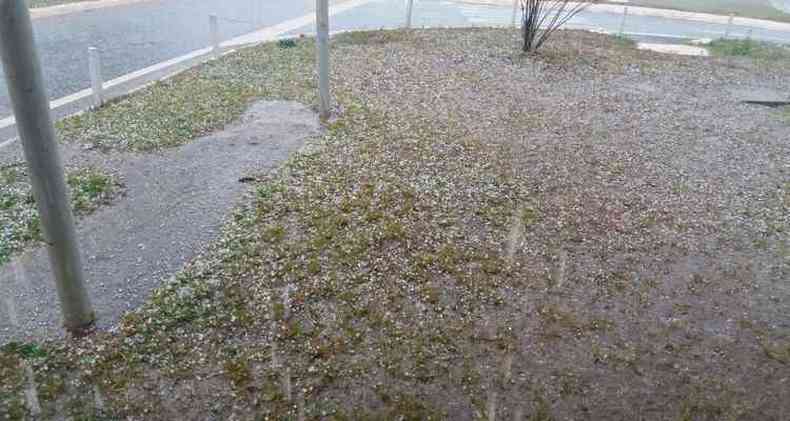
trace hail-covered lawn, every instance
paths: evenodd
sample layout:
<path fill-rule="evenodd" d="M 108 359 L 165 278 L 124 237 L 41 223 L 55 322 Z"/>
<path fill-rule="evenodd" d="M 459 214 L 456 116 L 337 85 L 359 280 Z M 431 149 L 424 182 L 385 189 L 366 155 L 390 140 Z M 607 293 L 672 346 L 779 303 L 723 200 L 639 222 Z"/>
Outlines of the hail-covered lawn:
<path fill-rule="evenodd" d="M 43 415 L 146 419 L 685 419 L 783 419 L 790 411 L 789 211 L 790 205 L 789 126 L 782 111 L 740 104 L 730 90 L 753 86 L 780 88 L 788 76 L 788 65 L 766 66 L 708 58 L 677 57 L 644 52 L 602 35 L 563 32 L 537 56 L 520 56 L 514 34 L 501 30 L 433 30 L 342 35 L 333 42 L 332 74 L 336 116 L 325 134 L 275 173 L 260 175 L 255 191 L 230 220 L 220 241 L 155 293 L 146 306 L 128 314 L 116 329 L 80 340 L 8 345 L 0 355 L 0 407 L 17 418 L 29 412 L 28 396 L 36 390 Z M 194 79 L 245 87 L 250 81 L 294 87 L 281 96 L 308 99 L 314 86 L 312 42 L 301 40 L 294 49 L 270 45 L 243 51 L 171 82 L 176 93 Z M 280 75 L 256 64 L 271 59 L 279 68 L 304 70 Z M 147 90 L 127 100 L 144 109 Z M 212 125 L 200 120 L 187 131 L 194 134 Z M 151 118 L 171 115 L 168 106 Z M 112 121 L 96 122 L 94 127 L 112 127 Z"/>
<path fill-rule="evenodd" d="M 7 263 L 13 254 L 42 240 L 41 226 L 26 165 L 22 162 L 0 166 L 0 236 L 0 265 Z M 66 174 L 73 211 L 78 216 L 89 214 L 102 205 L 109 203 L 120 191 L 121 187 L 114 176 L 98 168 L 86 167 L 67 170 Z"/>
<path fill-rule="evenodd" d="M 100 1 L 98 0 L 26 0 L 27 5 L 31 8 L 37 8 L 53 6 L 61 5 L 71 3 L 75 3 L 89 1 Z"/>
<path fill-rule="evenodd" d="M 178 146 L 200 136 L 219 129 L 242 114 L 253 99 L 262 97 L 295 99 L 310 104 L 314 96 L 313 83 L 309 76 L 313 68 L 304 65 L 313 55 L 307 48 L 288 48 L 286 44 L 267 44 L 259 48 L 244 50 L 203 67 L 185 72 L 175 77 L 155 84 L 133 95 L 110 103 L 93 112 L 76 115 L 57 122 L 59 136 L 66 141 L 80 143 L 103 150 L 116 150 L 149 151 Z"/>

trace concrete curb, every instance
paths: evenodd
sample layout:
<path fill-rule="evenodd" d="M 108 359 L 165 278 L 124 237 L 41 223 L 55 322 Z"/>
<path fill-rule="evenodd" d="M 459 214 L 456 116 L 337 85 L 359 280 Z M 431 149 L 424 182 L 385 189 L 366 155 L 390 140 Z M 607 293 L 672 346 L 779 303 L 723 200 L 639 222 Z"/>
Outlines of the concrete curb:
<path fill-rule="evenodd" d="M 63 15 L 79 12 L 82 12 L 137 3 L 153 1 L 154 0 L 92 0 L 73 3 L 65 4 L 40 8 L 34 8 L 30 10 L 31 19 L 39 19 Z"/>
<path fill-rule="evenodd" d="M 625 7 L 628 7 L 628 14 L 634 16 L 646 16 L 670 19 L 726 25 L 730 16 L 705 13 L 677 11 L 678 10 L 652 8 L 625 4 L 597 4 L 590 6 L 587 10 L 591 12 L 618 14 L 623 14 Z M 733 21 L 733 25 L 738 26 L 745 26 L 783 32 L 790 32 L 790 23 L 786 23 L 761 19 L 740 17 L 736 16 Z M 456 0 L 455 3 L 462 3 L 482 5 L 503 6 L 512 7 L 513 0 Z"/>

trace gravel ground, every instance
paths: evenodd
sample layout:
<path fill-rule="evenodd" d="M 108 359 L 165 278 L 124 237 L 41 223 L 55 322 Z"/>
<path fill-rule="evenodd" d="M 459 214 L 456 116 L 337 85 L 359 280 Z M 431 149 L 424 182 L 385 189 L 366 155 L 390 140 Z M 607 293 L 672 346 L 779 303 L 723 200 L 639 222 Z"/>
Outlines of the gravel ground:
<path fill-rule="evenodd" d="M 0 355 L 1 395 L 9 413 L 24 414 L 33 394 L 42 412 L 138 419 L 704 419 L 784 420 L 790 412 L 790 308 L 788 224 L 790 220 L 789 127 L 785 112 L 739 103 L 741 92 L 752 90 L 782 91 L 790 64 L 737 59 L 678 57 L 642 51 L 602 35 L 563 32 L 537 56 L 521 56 L 512 32 L 501 30 L 433 30 L 350 34 L 336 38 L 332 57 L 337 116 L 326 134 L 272 175 L 259 177 L 255 192 L 227 225 L 221 239 L 113 329 L 83 340 L 8 345 Z M 314 87 L 312 75 L 292 74 L 292 86 Z M 255 73 L 254 67 L 239 67 L 239 79 Z"/>

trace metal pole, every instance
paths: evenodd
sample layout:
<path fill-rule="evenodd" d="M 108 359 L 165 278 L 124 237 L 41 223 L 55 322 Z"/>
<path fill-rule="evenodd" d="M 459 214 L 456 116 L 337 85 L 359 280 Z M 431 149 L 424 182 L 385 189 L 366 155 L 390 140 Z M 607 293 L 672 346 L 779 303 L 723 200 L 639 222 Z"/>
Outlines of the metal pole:
<path fill-rule="evenodd" d="M 409 30 L 412 26 L 413 8 L 414 4 L 414 0 L 407 0 L 407 12 L 405 28 Z"/>
<path fill-rule="evenodd" d="M 74 225 L 72 212 L 69 203 L 63 169 L 53 126 L 39 58 L 35 48 L 31 20 L 25 0 L 0 0 L 0 51 L 17 127 L 30 173 L 30 177 L 55 280 L 66 329 L 73 333 L 81 333 L 94 322 L 94 314 L 85 286 L 84 275 Z"/>
<path fill-rule="evenodd" d="M 93 98 L 93 107 L 100 107 L 103 103 L 103 79 L 101 73 L 101 63 L 98 49 L 94 47 L 89 47 L 88 56 L 89 54 L 89 69 Z"/>
<path fill-rule="evenodd" d="M 212 50 L 213 54 L 215 58 L 219 57 L 220 49 L 220 40 L 219 31 L 218 16 L 213 14 L 209 16 L 210 35 Z"/>
<path fill-rule="evenodd" d="M 319 81 L 319 115 L 322 120 L 327 120 L 330 115 L 330 99 L 329 76 L 329 28 L 328 5 L 328 0 L 317 0 L 316 14 L 317 36 L 318 71 Z"/>
<path fill-rule="evenodd" d="M 619 35 L 622 37 L 625 31 L 625 28 L 628 15 L 628 6 L 624 6 L 624 10 L 619 31 Z"/>
<path fill-rule="evenodd" d="M 521 0 L 513 0 L 512 20 L 511 25 L 516 28 L 517 21 L 517 17 L 519 9 L 519 4 Z"/>
<path fill-rule="evenodd" d="M 734 20 L 734 12 L 729 15 L 728 21 L 723 38 L 725 40 L 729 38 L 731 32 L 731 28 L 733 24 Z"/>

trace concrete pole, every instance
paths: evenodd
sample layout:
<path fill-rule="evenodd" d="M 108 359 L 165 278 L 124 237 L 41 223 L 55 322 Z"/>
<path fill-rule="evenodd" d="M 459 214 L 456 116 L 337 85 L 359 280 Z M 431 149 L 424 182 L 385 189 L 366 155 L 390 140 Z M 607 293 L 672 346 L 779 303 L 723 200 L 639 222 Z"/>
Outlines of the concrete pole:
<path fill-rule="evenodd" d="M 44 238 L 48 250 L 66 329 L 75 334 L 83 332 L 94 322 L 94 314 L 85 286 L 85 280 L 60 156 L 51 117 L 40 61 L 35 48 L 31 20 L 25 0 L 2 0 L 0 4 L 0 52 L 10 97 L 16 119 L 16 125 L 22 144 L 41 221 Z"/>
<path fill-rule="evenodd" d="M 734 20 L 734 12 L 729 15 L 728 21 L 723 38 L 725 40 L 729 38 L 733 24 Z"/>
<path fill-rule="evenodd" d="M 212 49 L 213 54 L 215 58 L 218 58 L 220 54 L 220 40 L 219 31 L 218 16 L 213 14 L 209 16 L 210 38 Z"/>
<path fill-rule="evenodd" d="M 621 23 L 618 34 L 619 36 L 623 36 L 624 35 L 626 23 L 628 15 L 628 10 L 629 12 L 628 6 L 625 6 L 624 9 L 622 18 Z"/>
<path fill-rule="evenodd" d="M 317 35 L 316 40 L 317 44 L 319 87 L 319 115 L 322 120 L 327 120 L 330 115 L 330 105 L 329 68 L 329 28 L 328 5 L 328 0 L 317 0 L 316 15 Z"/>
<path fill-rule="evenodd" d="M 94 47 L 89 47 L 88 55 L 89 57 L 89 70 L 92 90 L 93 102 L 93 107 L 100 107 L 103 103 L 103 80 L 101 72 L 101 63 L 98 49 Z"/>
<path fill-rule="evenodd" d="M 413 10 L 414 3 L 414 0 L 407 0 L 407 12 L 405 28 L 409 30 L 412 26 Z"/>
<path fill-rule="evenodd" d="M 518 14 L 520 3 L 521 0 L 513 0 L 512 20 L 511 25 L 516 28 Z"/>

